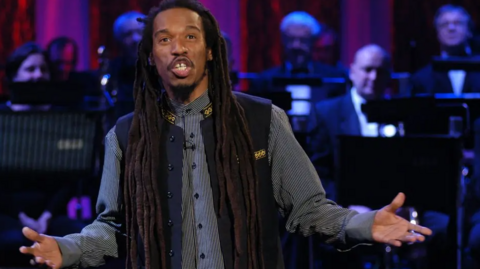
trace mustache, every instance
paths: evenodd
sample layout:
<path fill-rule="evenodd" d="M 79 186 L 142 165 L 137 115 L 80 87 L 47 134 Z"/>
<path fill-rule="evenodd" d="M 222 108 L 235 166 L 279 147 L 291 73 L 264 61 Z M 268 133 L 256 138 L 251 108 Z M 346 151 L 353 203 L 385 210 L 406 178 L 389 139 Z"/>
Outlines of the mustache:
<path fill-rule="evenodd" d="M 180 61 L 184 61 L 188 62 L 189 66 L 194 67 L 194 65 L 192 61 L 187 57 L 183 56 L 179 56 L 179 57 L 174 58 L 168 66 L 168 70 L 172 70 L 176 64 L 176 63 Z"/>

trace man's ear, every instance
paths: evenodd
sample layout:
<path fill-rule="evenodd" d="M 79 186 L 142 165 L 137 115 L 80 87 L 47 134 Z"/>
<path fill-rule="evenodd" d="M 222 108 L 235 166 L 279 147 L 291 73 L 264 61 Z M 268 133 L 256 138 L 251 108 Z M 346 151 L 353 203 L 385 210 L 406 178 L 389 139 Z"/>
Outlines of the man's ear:
<path fill-rule="evenodd" d="M 208 61 L 212 61 L 213 60 L 212 51 L 213 50 L 209 49 L 207 51 L 207 59 Z"/>
<path fill-rule="evenodd" d="M 155 66 L 155 64 L 152 53 L 151 52 L 148 58 L 148 64 L 151 66 Z"/>

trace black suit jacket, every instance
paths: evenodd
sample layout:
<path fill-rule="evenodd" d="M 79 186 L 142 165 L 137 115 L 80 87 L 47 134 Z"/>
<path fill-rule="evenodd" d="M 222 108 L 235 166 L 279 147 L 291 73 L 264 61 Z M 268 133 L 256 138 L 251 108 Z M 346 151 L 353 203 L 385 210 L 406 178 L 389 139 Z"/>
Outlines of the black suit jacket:
<path fill-rule="evenodd" d="M 290 72 L 286 68 L 284 64 L 264 71 L 260 73 L 258 78 L 252 81 L 249 89 L 249 93 L 254 94 L 260 94 L 270 92 L 276 92 L 283 91 L 286 89 L 279 87 L 275 87 L 272 83 L 272 78 L 275 77 L 289 76 Z M 313 88 L 312 99 L 313 103 L 329 97 L 334 97 L 342 95 L 346 93 L 346 84 L 335 84 L 329 83 L 321 86 Z M 312 74 L 318 75 L 323 78 L 345 78 L 347 81 L 347 75 L 345 71 L 338 68 L 333 67 L 317 62 L 313 62 L 312 67 Z"/>
<path fill-rule="evenodd" d="M 334 163 L 336 151 L 338 145 L 337 138 L 338 135 L 346 135 L 361 136 L 361 129 L 359 120 L 353 104 L 351 94 L 349 93 L 339 97 L 325 100 L 317 103 L 312 109 L 309 118 L 309 130 L 307 140 L 308 148 L 308 152 L 313 163 L 324 185 L 326 185 L 327 193 L 334 193 L 333 185 L 329 189 L 328 184 L 333 184 L 334 175 Z"/>
<path fill-rule="evenodd" d="M 411 94 L 421 94 L 428 93 L 426 94 L 445 93 L 454 93 L 452 85 L 447 71 L 442 71 L 442 72 L 433 70 L 431 63 L 415 73 L 411 78 L 410 83 L 410 87 Z M 462 93 L 476 93 L 480 92 L 480 72 L 467 72 L 463 86 Z"/>

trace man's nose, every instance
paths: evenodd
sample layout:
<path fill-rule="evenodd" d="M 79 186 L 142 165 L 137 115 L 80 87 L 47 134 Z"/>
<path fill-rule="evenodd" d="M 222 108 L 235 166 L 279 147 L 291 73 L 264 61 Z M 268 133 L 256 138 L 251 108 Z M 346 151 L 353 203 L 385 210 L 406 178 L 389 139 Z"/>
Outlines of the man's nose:
<path fill-rule="evenodd" d="M 43 72 L 39 69 L 41 68 L 36 68 L 32 74 L 32 78 L 36 80 L 40 79 L 43 75 Z"/>
<path fill-rule="evenodd" d="M 295 48 L 301 48 L 302 46 L 302 41 L 301 43 L 300 39 L 296 38 L 294 40 L 293 38 L 292 47 Z"/>
<path fill-rule="evenodd" d="M 176 40 L 172 41 L 171 52 L 173 55 L 181 55 L 186 53 L 187 51 L 187 50 L 182 42 L 179 41 L 181 40 L 175 39 Z"/>
<path fill-rule="evenodd" d="M 370 71 L 369 74 L 369 79 L 373 81 L 375 81 L 377 77 L 378 73 L 377 75 L 377 70 L 374 69 Z"/>

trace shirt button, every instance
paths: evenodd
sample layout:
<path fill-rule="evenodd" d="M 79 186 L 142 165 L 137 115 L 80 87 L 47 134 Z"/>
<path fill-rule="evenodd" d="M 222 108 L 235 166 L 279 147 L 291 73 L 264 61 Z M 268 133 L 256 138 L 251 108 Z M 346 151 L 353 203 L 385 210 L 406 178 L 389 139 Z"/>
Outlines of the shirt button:
<path fill-rule="evenodd" d="M 192 165 L 192 169 L 196 169 L 197 165 L 196 167 L 196 163 L 193 163 Z"/>
<path fill-rule="evenodd" d="M 169 251 L 169 256 L 172 257 L 174 256 L 174 251 L 172 250 Z"/>
<path fill-rule="evenodd" d="M 200 229 L 204 228 L 203 227 L 202 224 L 199 224 L 198 227 Z"/>
<path fill-rule="evenodd" d="M 168 164 L 168 170 L 171 171 L 174 169 L 172 164 Z"/>
<path fill-rule="evenodd" d="M 197 193 L 196 192 L 194 196 L 197 200 L 199 198 L 199 194 Z"/>
<path fill-rule="evenodd" d="M 191 133 L 190 136 L 190 138 L 194 138 L 195 137 L 194 133 Z"/>
<path fill-rule="evenodd" d="M 169 142 L 174 142 L 175 141 L 175 137 L 173 136 L 171 136 L 169 140 L 171 141 Z"/>
<path fill-rule="evenodd" d="M 172 220 L 169 220 L 168 222 L 168 226 L 171 227 L 173 226 L 173 224 Z"/>
<path fill-rule="evenodd" d="M 172 192 L 168 192 L 167 195 L 167 196 L 170 200 L 173 196 L 173 193 Z"/>
<path fill-rule="evenodd" d="M 200 256 L 201 259 L 204 259 L 205 257 L 206 256 L 202 253 Z"/>

